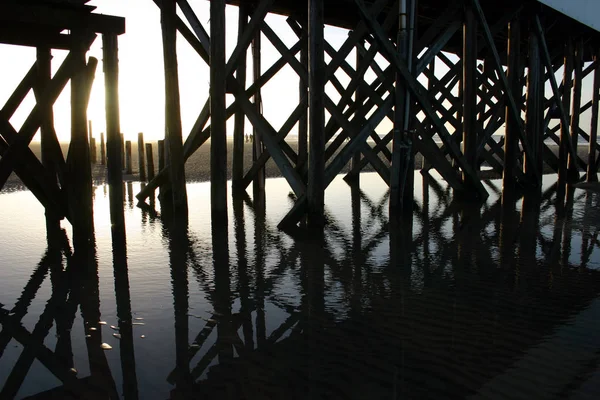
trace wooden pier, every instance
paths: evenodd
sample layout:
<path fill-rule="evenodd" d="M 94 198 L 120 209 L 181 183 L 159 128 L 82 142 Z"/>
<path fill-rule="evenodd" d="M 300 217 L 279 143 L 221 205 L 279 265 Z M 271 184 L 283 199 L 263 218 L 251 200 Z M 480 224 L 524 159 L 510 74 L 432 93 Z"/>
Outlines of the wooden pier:
<path fill-rule="evenodd" d="M 453 188 L 457 196 L 481 201 L 489 196 L 481 180 L 491 174 L 502 178 L 507 200 L 515 193 L 539 193 L 543 171 L 556 171 L 561 185 L 597 180 L 598 162 L 597 130 L 600 77 L 598 30 L 546 5 L 547 0 L 512 1 L 463 0 L 448 3 L 435 0 L 337 0 L 300 2 L 288 0 L 210 1 L 210 30 L 205 29 L 188 0 L 154 0 L 160 9 L 165 78 L 165 140 L 158 172 L 136 196 L 142 204 L 159 188 L 164 205 L 185 219 L 188 211 L 184 166 L 187 159 L 210 138 L 211 144 L 211 193 L 213 217 L 227 219 L 227 171 L 226 121 L 235 117 L 232 194 L 239 197 L 252 184 L 255 203 L 265 202 L 265 163 L 272 158 L 298 199 L 278 226 L 289 229 L 303 221 L 315 226 L 325 225 L 324 210 L 325 190 L 349 162 L 352 167 L 345 180 L 359 184 L 358 173 L 368 165 L 390 186 L 390 217 L 396 219 L 412 210 L 415 153 L 424 156 L 422 175 L 434 170 Z M 30 1 L 26 2 L 7 1 L 0 6 L 0 42 L 37 47 L 38 59 L 0 112 L 0 189 L 13 170 L 46 208 L 49 227 L 65 216 L 75 228 L 92 232 L 91 174 L 88 166 L 95 153 L 88 142 L 86 108 L 97 61 L 84 56 L 98 34 L 102 35 L 106 102 L 106 159 L 111 195 L 115 203 L 113 223 L 121 223 L 123 164 L 127 160 L 119 120 L 117 37 L 125 31 L 125 19 L 98 14 L 83 0 Z M 182 129 L 178 74 L 177 31 L 210 67 L 210 92 L 187 138 Z M 264 116 L 262 88 L 287 65 L 298 75 L 298 104 L 278 131 Z M 52 104 L 70 79 L 72 90 L 72 136 L 67 158 L 60 152 L 53 126 Z M 8 121 L 31 89 L 36 93 L 37 105 L 18 133 Z M 232 21 L 226 21 L 225 6 L 239 6 L 237 44 L 227 60 L 224 36 Z M 282 14 L 298 40 L 290 48 L 264 18 L 270 13 Z M 246 118 L 253 125 L 253 165 L 244 165 L 243 145 Z M 337 50 L 329 43 L 324 24 L 348 29 L 348 38 Z M 52 48 L 71 51 L 57 74 L 50 79 L 48 71 Z M 280 58 L 268 68 L 262 68 L 261 43 L 266 40 L 278 51 Z M 42 134 L 43 160 L 38 162 L 27 146 L 39 128 Z M 138 144 L 140 180 L 145 181 L 144 145 L 141 137 Z M 297 125 L 298 146 L 296 151 L 285 140 Z M 590 145 L 587 158 L 576 152 L 581 138 Z M 593 75 L 592 93 L 582 87 L 584 78 Z M 591 112 L 591 126 L 583 126 L 581 115 Z M 226 94 L 232 94 L 236 100 L 227 107 Z M 549 140 L 560 149 L 556 155 L 548 144 Z M 385 126 L 392 127 L 386 135 L 378 133 Z M 252 72 L 245 61 L 250 52 Z M 103 134 L 100 162 L 104 162 Z"/>

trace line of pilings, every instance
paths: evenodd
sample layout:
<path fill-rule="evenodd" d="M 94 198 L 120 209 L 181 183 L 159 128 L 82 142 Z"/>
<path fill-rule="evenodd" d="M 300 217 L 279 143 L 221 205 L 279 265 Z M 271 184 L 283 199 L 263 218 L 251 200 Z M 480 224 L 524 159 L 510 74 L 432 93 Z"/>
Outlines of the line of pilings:
<path fill-rule="evenodd" d="M 548 47 L 538 7 L 516 7 L 490 26 L 478 0 L 467 0 L 460 6 L 451 4 L 430 27 L 416 36 L 416 0 L 397 1 L 399 22 L 389 13 L 384 0 L 367 6 L 362 0 L 354 0 L 362 23 L 349 33 L 347 41 L 337 51 L 325 40 L 323 2 L 308 0 L 306 13 L 286 20 L 300 41 L 291 47 L 285 45 L 264 19 L 272 2 L 264 0 L 250 6 L 243 2 L 239 14 L 237 43 L 228 61 L 225 56 L 225 1 L 211 1 L 211 27 L 209 36 L 186 1 L 178 1 L 184 17 L 175 14 L 175 0 L 159 2 L 163 35 L 166 105 L 165 161 L 157 172 L 137 197 L 142 202 L 158 188 L 169 189 L 173 212 L 187 210 L 183 164 L 209 137 L 211 141 L 211 196 L 213 215 L 227 218 L 227 169 L 226 120 L 235 115 L 232 167 L 232 192 L 235 197 L 252 184 L 253 202 L 265 205 L 265 162 L 271 157 L 296 195 L 296 203 L 280 224 L 280 228 L 304 221 L 320 228 L 325 222 L 324 194 L 327 187 L 348 162 L 352 161 L 348 181 L 357 184 L 360 170 L 369 165 L 390 185 L 390 215 L 413 208 L 414 155 L 419 152 L 425 159 L 424 170 L 435 169 L 460 196 L 483 200 L 489 195 L 481 180 L 489 173 L 481 168 L 485 161 L 502 178 L 505 194 L 527 190 L 540 193 L 543 169 L 554 168 L 561 184 L 577 182 L 581 167 L 587 168 L 587 180 L 596 180 L 598 164 L 597 159 L 598 79 L 598 66 L 586 67 L 582 62 L 591 45 L 580 38 L 566 38 L 562 86 L 557 84 L 557 49 Z M 210 67 L 210 96 L 184 144 L 182 139 L 175 40 L 177 30 Z M 278 132 L 263 115 L 261 88 L 287 64 L 299 75 L 298 107 Z M 262 69 L 261 43 L 266 37 L 282 57 L 267 69 Z M 253 127 L 252 166 L 244 166 L 244 144 L 247 117 Z M 456 35 L 462 36 L 462 57 L 456 62 L 441 52 Z M 591 71 L 595 75 L 593 101 L 582 105 L 582 79 Z M 581 135 L 589 141 L 589 157 L 585 163 L 577 154 L 577 140 Z M 589 135 L 580 128 L 580 113 L 592 108 L 592 125 Z M 385 117 L 392 121 L 393 128 L 384 138 L 374 131 Z M 296 124 L 298 131 L 298 147 L 296 152 L 284 139 Z M 555 156 L 544 141 L 550 138 L 558 143 L 559 153 Z M 377 54 L 385 57 L 390 66 L 382 69 L 373 60 Z M 246 53 L 252 57 L 251 83 L 247 82 Z M 341 68 L 351 81 L 343 85 L 334 74 Z M 336 105 L 324 87 L 336 89 L 341 99 Z M 436 63 L 445 63 L 449 71 L 443 76 L 436 74 Z M 139 172 L 144 175 L 144 146 L 140 146 Z M 356 65 L 346 62 L 351 50 L 356 49 Z M 375 73 L 376 79 L 369 83 L 364 76 L 367 69 Z M 423 74 L 429 79 L 426 90 L 416 78 Z M 503 32 L 507 32 L 506 48 L 498 44 Z M 399 28 L 393 41 L 388 40 L 393 26 Z M 228 106 L 225 100 L 228 93 L 233 94 L 235 101 Z M 494 138 L 504 125 L 502 139 Z M 548 100 L 546 82 L 552 89 Z M 369 137 L 376 143 L 372 146 L 366 142 Z M 549 127 L 554 120 L 561 127 Z M 326 53 L 332 60 L 325 64 Z M 443 141 L 439 147 L 434 138 Z"/>

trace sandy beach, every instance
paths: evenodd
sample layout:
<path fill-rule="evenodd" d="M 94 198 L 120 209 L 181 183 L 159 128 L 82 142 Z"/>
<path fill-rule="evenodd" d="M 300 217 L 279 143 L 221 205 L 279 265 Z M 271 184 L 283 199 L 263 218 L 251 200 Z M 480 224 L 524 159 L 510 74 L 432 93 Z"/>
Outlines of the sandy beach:
<path fill-rule="evenodd" d="M 188 182 L 201 182 L 210 180 L 210 140 L 202 146 L 190 157 L 186 163 L 186 177 Z M 132 143 L 132 174 L 123 176 L 125 181 L 134 181 L 139 180 L 138 155 L 137 143 Z M 100 165 L 100 146 L 97 146 L 97 164 L 93 166 L 94 180 L 94 184 L 103 184 L 106 179 L 106 170 L 104 166 Z M 244 167 L 246 171 L 252 166 L 252 143 L 247 141 L 244 145 Z M 13 173 L 7 182 L 3 190 L 19 190 L 23 189 L 23 185 L 17 176 Z M 278 168 L 271 158 L 266 165 L 266 175 L 268 178 L 281 176 Z M 231 171 L 233 147 L 233 141 L 228 139 L 228 179 L 231 179 Z M 588 146 L 583 144 L 578 147 L 578 153 L 583 160 L 587 160 L 588 154 Z M 155 171 L 158 167 L 158 158 L 157 141 L 146 143 L 152 143 L 154 159 Z M 41 156 L 41 149 L 38 141 L 30 144 L 31 149 L 39 159 Z M 417 154 L 415 158 L 415 169 L 421 169 L 423 160 L 420 154 Z M 297 141 L 292 139 L 287 141 L 291 148 L 297 151 Z M 67 155 L 68 144 L 62 143 L 63 154 Z M 550 147 L 556 155 L 558 150 L 558 146 L 555 145 Z M 553 172 L 546 164 L 544 173 L 551 173 Z M 349 165 L 346 165 L 342 171 L 344 173 L 349 171 Z M 369 164 L 363 171 L 373 171 Z"/>

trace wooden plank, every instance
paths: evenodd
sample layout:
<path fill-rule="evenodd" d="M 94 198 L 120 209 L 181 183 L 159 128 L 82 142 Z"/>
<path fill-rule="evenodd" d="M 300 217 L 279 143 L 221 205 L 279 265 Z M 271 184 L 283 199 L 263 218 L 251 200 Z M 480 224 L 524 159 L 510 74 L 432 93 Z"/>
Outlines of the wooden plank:
<path fill-rule="evenodd" d="M 460 151 L 452 140 L 445 126 L 435 112 L 425 93 L 425 89 L 410 72 L 405 62 L 398 57 L 394 50 L 392 45 L 386 37 L 376 21 L 367 14 L 363 0 L 355 0 L 362 18 L 367 24 L 384 52 L 384 54 L 387 58 L 402 75 L 408 88 L 419 104 L 427 117 L 434 125 L 441 138 L 448 147 L 452 155 L 477 189 L 478 196 L 485 199 L 488 195 L 487 191 L 478 178 L 475 172 L 469 166 Z"/>
<path fill-rule="evenodd" d="M 208 55 L 210 48 L 210 38 L 197 17 L 187 0 L 177 0 L 177 3 L 193 30 L 205 51 Z"/>
<path fill-rule="evenodd" d="M 261 49 L 261 35 L 260 31 L 257 31 L 252 42 L 253 74 L 253 81 L 256 83 L 260 78 L 262 70 Z M 253 182 L 253 194 L 256 199 L 265 199 L 265 190 L 266 172 L 264 168 L 260 169 Z M 262 133 L 256 124 L 253 123 L 253 151 L 252 155 L 253 163 L 255 163 L 262 154 L 263 150 Z M 254 95 L 253 103 L 254 103 L 253 107 L 256 113 L 261 114 L 262 112 L 262 94 L 260 88 Z M 282 60 L 285 62 L 285 57 L 282 56 Z"/>
<path fill-rule="evenodd" d="M 210 60 L 210 100 L 211 122 L 211 209 L 214 216 L 218 214 L 220 219 L 227 216 L 227 152 L 226 77 L 223 73 L 226 64 L 225 45 L 225 0 L 217 0 L 210 3 L 211 22 L 210 27 L 211 37 Z"/>
<path fill-rule="evenodd" d="M 188 212 L 186 183 L 183 152 L 179 86 L 179 80 L 177 64 L 176 33 L 175 21 L 176 17 L 176 7 L 175 0 L 162 0 L 161 19 L 165 79 L 165 124 L 170 168 L 169 172 L 174 214 L 183 217 L 187 216 Z"/>
<path fill-rule="evenodd" d="M 297 169 L 301 176 L 304 176 L 308 166 L 308 110 L 306 106 L 302 109 L 304 111 L 298 122 L 298 158 Z M 308 72 L 308 37 L 305 30 L 300 36 L 300 40 L 303 44 L 300 53 L 300 62 L 303 68 Z M 308 82 L 300 77 L 299 78 L 299 105 L 303 100 L 307 102 L 308 96 Z"/>
<path fill-rule="evenodd" d="M 570 110 L 573 85 L 572 77 L 574 65 L 574 50 L 573 39 L 567 36 L 564 51 L 563 90 L 561 103 L 563 108 L 565 111 Z M 565 118 L 561 118 L 560 123 L 559 165 L 559 169 L 558 176 L 559 186 L 563 186 L 569 181 L 568 174 L 568 146 L 571 145 L 569 126 L 569 116 L 565 114 Z"/>
<path fill-rule="evenodd" d="M 570 137 L 572 145 L 576 150 L 578 148 L 579 128 L 580 123 L 581 103 L 583 74 L 582 67 L 584 54 L 584 47 L 583 38 L 578 38 L 575 48 L 574 61 L 574 76 L 573 93 L 572 108 L 570 126 Z M 572 170 L 578 170 L 577 159 L 578 161 L 578 156 L 574 157 L 570 156 L 568 161 L 569 169 Z"/>
<path fill-rule="evenodd" d="M 245 115 L 239 108 L 235 115 L 233 138 L 232 173 L 232 185 L 235 190 L 240 185 L 244 176 L 244 152 L 245 130 Z M 242 34 L 246 28 L 248 20 L 248 14 L 245 3 L 240 3 L 239 9 L 238 34 L 238 39 L 241 39 Z M 246 54 L 244 51 L 244 56 L 241 57 L 237 68 L 236 77 L 240 86 L 246 89 Z"/>
<path fill-rule="evenodd" d="M 592 97 L 592 111 L 588 153 L 587 182 L 595 182 L 598 180 L 597 175 L 597 165 L 598 165 L 596 153 L 597 147 L 598 119 L 600 100 L 600 61 L 599 57 L 600 53 L 600 48 L 596 46 L 594 48 L 594 75 Z"/>

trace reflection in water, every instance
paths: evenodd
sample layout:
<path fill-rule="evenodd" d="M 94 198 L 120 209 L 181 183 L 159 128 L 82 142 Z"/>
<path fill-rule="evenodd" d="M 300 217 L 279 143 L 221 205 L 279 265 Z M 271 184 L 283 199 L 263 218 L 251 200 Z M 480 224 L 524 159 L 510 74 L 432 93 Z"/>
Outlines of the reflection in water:
<path fill-rule="evenodd" d="M 230 220 L 207 220 L 204 212 L 196 219 L 191 211 L 189 227 L 151 208 L 131 209 L 121 216 L 118 207 L 111 207 L 112 221 L 127 221 L 127 241 L 124 222 L 111 224 L 107 230 L 97 223 L 97 243 L 73 254 L 65 231 L 56 234 L 17 299 L 0 297 L 0 399 L 37 394 L 88 398 L 92 393 L 103 398 L 388 398 L 507 397 L 540 398 L 597 395 L 600 303 L 600 260 L 597 246 L 600 219 L 598 194 L 569 190 L 563 194 L 547 184 L 542 195 L 513 199 L 502 198 L 495 181 L 487 184 L 495 195 L 484 205 L 459 203 L 444 185 L 428 176 L 416 180 L 423 185 L 412 214 L 388 224 L 387 212 L 388 192 L 378 185 L 367 191 L 336 181 L 339 196 L 331 201 L 324 232 L 300 231 L 285 235 L 274 228 L 266 202 L 254 203 L 248 196 L 232 200 Z M 208 205 L 206 185 L 190 185 L 190 204 Z M 104 273 L 105 246 L 111 248 L 110 275 Z M 106 192 L 96 194 L 96 212 L 102 212 Z M 102 318 L 117 318 L 110 331 Z M 135 188 L 125 186 L 126 203 Z M 41 380 L 42 372 L 56 378 Z M 106 244 L 103 237 L 110 232 L 111 242 Z M 365 175 L 362 186 L 371 187 Z M 107 352 L 105 343 L 116 349 Z"/>

